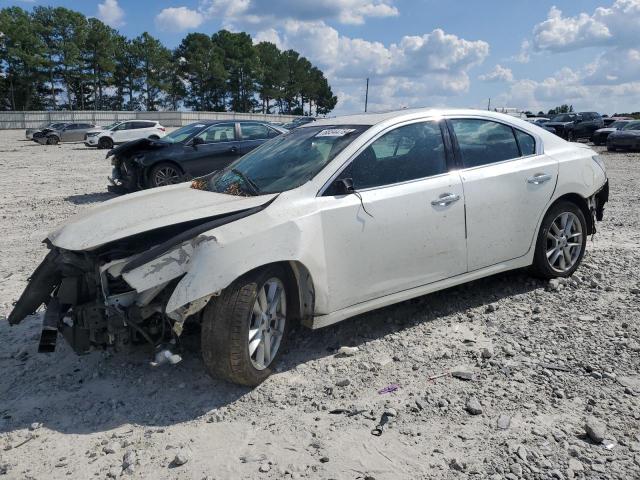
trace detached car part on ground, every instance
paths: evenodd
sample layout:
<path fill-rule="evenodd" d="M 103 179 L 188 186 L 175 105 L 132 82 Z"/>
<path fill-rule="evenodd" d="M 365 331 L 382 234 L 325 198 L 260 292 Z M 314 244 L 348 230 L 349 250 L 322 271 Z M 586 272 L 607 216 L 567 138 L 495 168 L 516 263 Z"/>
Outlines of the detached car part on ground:
<path fill-rule="evenodd" d="M 155 140 L 144 138 L 126 143 L 108 152 L 107 158 L 111 158 L 113 168 L 108 189 L 116 193 L 123 193 L 148 188 L 170 185 L 182 182 L 187 179 L 204 175 L 224 168 L 238 158 L 254 149 L 269 139 L 276 137 L 288 130 L 264 122 L 248 121 L 204 121 L 188 125 L 174 131 L 160 139 Z"/>
<path fill-rule="evenodd" d="M 609 134 L 606 141 L 607 149 L 609 151 L 624 150 L 640 150 L 640 120 L 635 120 L 627 123 L 621 128 Z"/>
<path fill-rule="evenodd" d="M 221 171 L 187 183 L 135 193 L 106 202 L 75 217 L 47 237 L 49 251 L 7 320 L 15 325 L 46 303 L 40 349 L 52 351 L 59 331 L 79 354 L 96 347 L 121 346 L 141 339 L 159 348 L 172 338 L 179 339 L 186 322 L 200 324 L 203 361 L 210 374 L 246 385 L 257 385 L 270 374 L 294 321 L 315 329 L 378 308 L 511 269 L 530 267 L 535 274 L 547 278 L 572 276 L 585 252 L 587 236 L 594 233 L 608 198 L 608 183 L 603 160 L 586 146 L 569 143 L 530 123 L 497 113 L 471 110 L 430 110 L 422 109 L 321 120 L 274 138 Z"/>

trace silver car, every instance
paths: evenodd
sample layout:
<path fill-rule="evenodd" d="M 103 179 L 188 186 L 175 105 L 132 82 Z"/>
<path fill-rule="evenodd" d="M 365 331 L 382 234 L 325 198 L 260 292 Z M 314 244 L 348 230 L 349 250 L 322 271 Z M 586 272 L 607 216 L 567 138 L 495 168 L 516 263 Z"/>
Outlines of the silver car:
<path fill-rule="evenodd" d="M 84 140 L 85 135 L 88 131 L 96 128 L 95 124 L 85 123 L 68 123 L 58 129 L 52 131 L 41 137 L 35 138 L 33 140 L 41 144 L 55 145 L 61 142 L 79 142 Z"/>

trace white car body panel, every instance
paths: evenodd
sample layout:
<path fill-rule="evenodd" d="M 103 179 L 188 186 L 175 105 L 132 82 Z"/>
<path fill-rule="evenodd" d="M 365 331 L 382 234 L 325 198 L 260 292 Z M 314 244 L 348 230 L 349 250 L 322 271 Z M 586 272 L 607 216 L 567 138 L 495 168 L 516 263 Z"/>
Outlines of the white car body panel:
<path fill-rule="evenodd" d="M 96 135 L 88 135 L 85 141 L 85 145 L 95 147 L 97 147 L 101 138 L 107 137 L 111 139 L 114 145 L 120 144 L 139 139 L 152 137 L 163 138 L 166 134 L 166 129 L 156 121 L 154 126 L 139 128 L 117 129 L 121 125 L 129 125 L 134 122 L 152 122 L 145 120 L 134 120 L 130 121 L 126 121 L 111 129 L 95 129 L 86 133 Z"/>
<path fill-rule="evenodd" d="M 307 326 L 321 327 L 360 313 L 499 272 L 532 264 L 535 237 L 547 208 L 563 194 L 577 194 L 586 199 L 595 194 L 606 182 L 606 174 L 593 159 L 594 151 L 568 142 L 526 121 L 493 112 L 423 109 L 318 120 L 309 126 L 358 124 L 373 125 L 336 156 L 315 178 L 297 188 L 277 195 L 239 197 L 190 189 L 187 184 L 144 191 L 107 202 L 68 221 L 48 237 L 55 246 L 71 250 L 90 250 L 109 242 L 155 228 L 259 206 L 276 198 L 267 208 L 252 215 L 205 232 L 137 268 L 125 273 L 123 278 L 140 293 L 182 276 L 166 304 L 166 314 L 181 322 L 243 274 L 273 262 L 288 262 L 306 269 L 312 278 L 314 299 L 313 319 L 305 319 Z M 357 196 L 322 196 L 325 187 L 361 148 L 369 144 L 379 133 L 408 121 L 471 116 L 502 122 L 532 133 L 540 144 L 537 155 L 362 191 L 362 202 L 373 217 L 367 216 Z M 440 209 L 430 203 L 446 192 L 458 195 L 460 200 Z M 540 172 L 552 177 L 540 185 L 528 183 L 529 179 Z"/>
<path fill-rule="evenodd" d="M 276 195 L 256 197 L 240 197 L 206 192 L 189 188 L 188 182 L 176 185 L 146 190 L 110 200 L 83 212 L 60 226 L 48 236 L 54 245 L 71 251 L 92 250 L 106 243 L 165 226 L 212 216 L 223 215 L 227 213 L 254 207 L 266 202 Z"/>

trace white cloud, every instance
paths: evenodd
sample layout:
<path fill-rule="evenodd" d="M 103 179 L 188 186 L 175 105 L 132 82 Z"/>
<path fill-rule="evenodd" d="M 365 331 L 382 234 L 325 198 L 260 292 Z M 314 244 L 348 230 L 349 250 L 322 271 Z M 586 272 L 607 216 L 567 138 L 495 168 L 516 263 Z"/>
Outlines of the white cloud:
<path fill-rule="evenodd" d="M 124 19 L 124 11 L 119 5 L 117 0 L 105 0 L 104 3 L 98 4 L 98 18 L 106 24 L 115 27 L 121 26 L 125 24 Z"/>
<path fill-rule="evenodd" d="M 204 20 L 203 14 L 198 11 L 183 6 L 181 7 L 169 7 L 164 9 L 156 16 L 155 21 L 156 25 L 160 30 L 177 31 L 181 31 L 196 28 L 202 24 Z"/>
<path fill-rule="evenodd" d="M 518 63 L 524 64 L 529 63 L 531 56 L 531 43 L 527 40 L 523 40 L 520 49 L 519 53 L 509 59 Z"/>
<path fill-rule="evenodd" d="M 593 14 L 584 13 L 571 17 L 565 17 L 557 7 L 552 7 L 546 20 L 536 25 L 533 30 L 533 44 L 537 50 L 564 51 L 587 47 L 609 45 L 629 45 L 638 42 L 638 31 L 640 23 L 640 0 L 616 0 L 609 8 L 601 7 L 597 8 Z"/>
<path fill-rule="evenodd" d="M 261 31 L 255 36 L 256 40 L 267 40 L 277 44 L 282 49 L 292 48 L 299 52 L 324 71 L 339 99 L 338 112 L 348 112 L 363 105 L 365 79 L 369 77 L 371 81 L 370 109 L 376 109 L 433 104 L 436 98 L 464 94 L 470 87 L 469 70 L 483 62 L 489 53 L 489 45 L 483 41 L 469 41 L 447 33 L 439 29 L 423 35 L 402 37 L 398 42 L 387 44 L 342 35 L 334 28 L 321 21 L 307 22 L 290 20 L 283 23 L 279 30 L 271 28 Z"/>
<path fill-rule="evenodd" d="M 209 18 L 219 18 L 231 24 L 235 22 L 268 25 L 274 25 L 283 20 L 314 21 L 335 20 L 345 24 L 361 24 L 368 18 L 397 16 L 399 12 L 391 0 L 317 0 L 311 1 L 289 0 L 202 0 L 200 10 Z"/>
<path fill-rule="evenodd" d="M 511 69 L 502 66 L 497 64 L 492 71 L 489 72 L 478 77 L 479 80 L 487 82 L 512 82 L 514 79 L 513 74 Z"/>

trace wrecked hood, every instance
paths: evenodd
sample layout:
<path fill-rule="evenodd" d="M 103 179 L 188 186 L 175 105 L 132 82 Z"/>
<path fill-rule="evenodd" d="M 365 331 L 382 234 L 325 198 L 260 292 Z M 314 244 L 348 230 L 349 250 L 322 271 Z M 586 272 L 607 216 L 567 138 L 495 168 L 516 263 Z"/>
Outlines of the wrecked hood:
<path fill-rule="evenodd" d="M 142 151 L 150 149 L 164 148 L 172 144 L 171 143 L 144 138 L 139 139 L 127 142 L 116 147 L 109 151 L 106 156 L 107 158 L 113 155 L 117 157 L 120 156 L 133 153 L 137 151 Z"/>
<path fill-rule="evenodd" d="M 172 225 L 229 214 L 262 205 L 274 198 L 276 194 L 264 195 L 252 197 L 242 197 L 193 189 L 188 182 L 172 186 L 147 190 L 107 201 L 76 216 L 71 218 L 48 236 L 52 244 L 63 249 L 78 251 L 94 249 L 102 245 L 134 235 Z"/>

